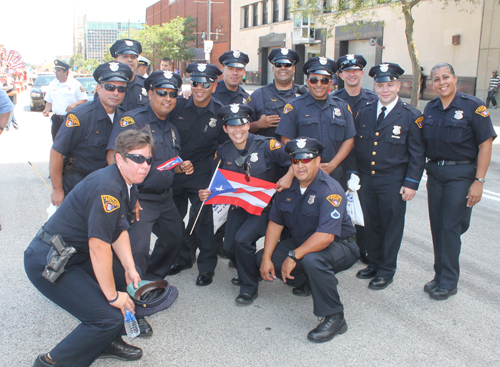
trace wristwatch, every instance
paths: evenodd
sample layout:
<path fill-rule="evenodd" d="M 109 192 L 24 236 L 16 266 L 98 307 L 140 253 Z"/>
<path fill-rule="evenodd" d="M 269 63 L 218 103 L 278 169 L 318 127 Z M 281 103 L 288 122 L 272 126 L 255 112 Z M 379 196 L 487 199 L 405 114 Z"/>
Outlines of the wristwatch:
<path fill-rule="evenodd" d="M 477 178 L 477 177 L 474 179 L 482 183 L 485 183 L 485 179 L 483 178 Z"/>
<path fill-rule="evenodd" d="M 296 251 L 293 250 L 289 251 L 288 256 L 289 257 L 296 262 L 298 262 L 298 260 L 295 256 L 295 252 Z"/>

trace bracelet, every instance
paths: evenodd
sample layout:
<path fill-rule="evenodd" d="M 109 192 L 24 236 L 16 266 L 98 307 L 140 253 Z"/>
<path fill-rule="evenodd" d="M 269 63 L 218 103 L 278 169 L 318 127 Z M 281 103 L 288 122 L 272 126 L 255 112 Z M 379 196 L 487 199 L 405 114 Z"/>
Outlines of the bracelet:
<path fill-rule="evenodd" d="M 107 301 L 111 304 L 114 303 L 119 297 L 119 293 L 117 292 L 116 298 L 110 301 Z"/>

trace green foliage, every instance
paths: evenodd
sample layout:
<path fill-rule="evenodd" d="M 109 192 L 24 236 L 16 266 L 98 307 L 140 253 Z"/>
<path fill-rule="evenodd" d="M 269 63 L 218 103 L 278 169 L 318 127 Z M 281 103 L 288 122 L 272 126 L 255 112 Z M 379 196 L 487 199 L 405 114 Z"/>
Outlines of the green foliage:
<path fill-rule="evenodd" d="M 84 74 L 91 74 L 96 69 L 99 64 L 99 60 L 93 59 L 84 60 L 83 54 L 78 53 L 71 56 L 69 61 L 68 63 L 71 67 L 73 71 L 75 66 L 76 66 L 77 70 Z M 90 64 L 90 70 L 88 67 Z"/>

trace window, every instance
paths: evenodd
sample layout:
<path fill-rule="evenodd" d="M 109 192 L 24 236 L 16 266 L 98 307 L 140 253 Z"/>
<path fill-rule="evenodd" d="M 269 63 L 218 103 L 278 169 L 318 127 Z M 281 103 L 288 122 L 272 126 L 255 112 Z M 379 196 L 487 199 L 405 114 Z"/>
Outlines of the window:
<path fill-rule="evenodd" d="M 243 28 L 248 28 L 249 26 L 249 6 L 245 6 L 244 8 L 243 6 L 244 14 L 244 24 Z"/>
<path fill-rule="evenodd" d="M 284 20 L 290 20 L 291 18 L 291 11 L 290 13 L 291 1 L 289 0 L 285 0 L 284 9 Z"/>
<path fill-rule="evenodd" d="M 334 7 L 333 2 L 333 0 L 324 0 L 323 5 L 323 11 L 326 13 L 332 12 Z"/>
<path fill-rule="evenodd" d="M 263 17 L 262 24 L 268 24 L 268 3 L 266 0 L 262 2 L 263 8 Z"/>
<path fill-rule="evenodd" d="M 259 25 L 258 22 L 258 15 L 259 17 L 258 8 L 258 3 L 254 3 L 253 6 L 253 21 L 252 25 L 255 26 Z"/>
<path fill-rule="evenodd" d="M 282 0 L 273 0 L 273 22 L 278 22 L 279 20 L 279 2 Z"/>

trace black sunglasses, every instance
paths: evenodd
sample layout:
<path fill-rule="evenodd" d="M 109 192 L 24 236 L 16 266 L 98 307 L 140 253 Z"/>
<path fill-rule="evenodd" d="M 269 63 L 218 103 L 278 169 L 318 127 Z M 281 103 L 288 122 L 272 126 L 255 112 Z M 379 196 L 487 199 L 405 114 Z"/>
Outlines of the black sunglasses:
<path fill-rule="evenodd" d="M 246 176 L 245 175 L 245 180 L 248 182 L 250 182 L 250 172 L 251 166 L 249 162 L 245 162 L 243 166 L 243 168 L 245 172 Z"/>
<path fill-rule="evenodd" d="M 282 63 L 274 63 L 274 65 L 276 68 L 280 68 L 283 67 L 288 68 L 292 67 L 292 64 Z"/>
<path fill-rule="evenodd" d="M 169 91 L 171 92 L 164 90 L 156 90 L 155 88 L 154 92 L 159 96 L 162 97 L 166 97 L 167 95 L 171 98 L 176 98 L 178 94 L 176 91 Z"/>
<path fill-rule="evenodd" d="M 319 79 L 316 77 L 312 77 L 308 79 L 311 84 L 317 84 L 319 80 L 322 83 L 320 84 L 326 85 L 330 83 L 331 79 L 327 78 L 328 77 L 324 77 L 320 79 Z"/>
<path fill-rule="evenodd" d="M 126 154 L 125 156 L 134 162 L 138 164 L 141 164 L 145 162 L 149 165 L 151 165 L 153 160 L 153 157 L 151 157 L 147 158 L 142 155 L 138 154 Z"/>
<path fill-rule="evenodd" d="M 205 89 L 209 89 L 212 83 L 210 82 L 201 82 L 191 81 L 192 86 L 196 88 L 199 84 L 200 85 Z"/>
<path fill-rule="evenodd" d="M 119 93 L 125 93 L 127 89 L 127 87 L 125 86 L 117 86 L 113 84 L 105 83 L 104 84 L 100 84 L 104 87 L 104 89 L 108 91 L 113 92 L 117 89 Z"/>

